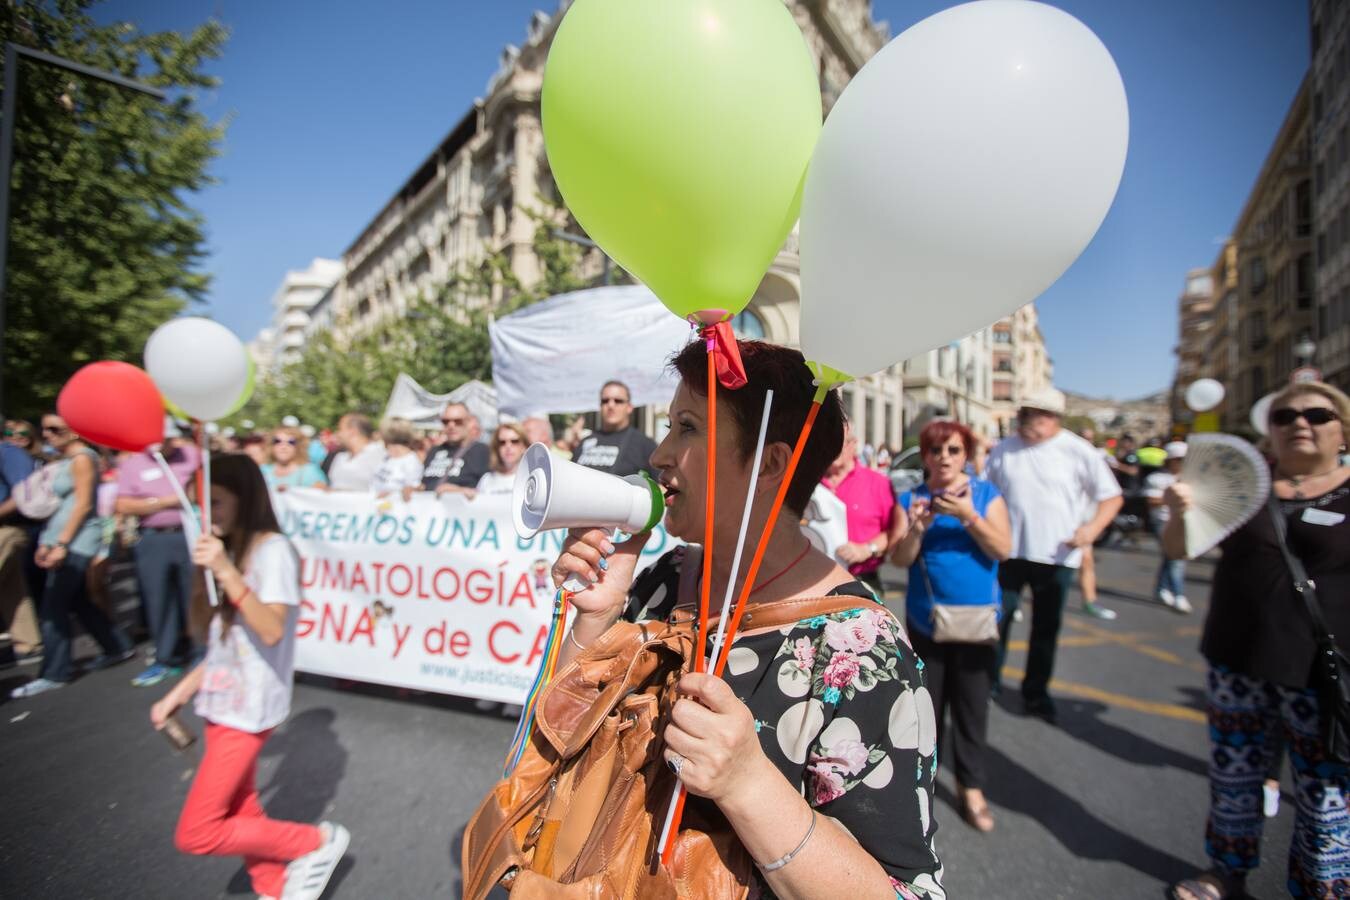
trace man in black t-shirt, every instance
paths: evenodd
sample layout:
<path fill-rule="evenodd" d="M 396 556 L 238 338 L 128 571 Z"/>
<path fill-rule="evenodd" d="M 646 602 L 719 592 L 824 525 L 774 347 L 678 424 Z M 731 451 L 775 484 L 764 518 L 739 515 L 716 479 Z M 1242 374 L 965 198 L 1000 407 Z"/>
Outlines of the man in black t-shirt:
<path fill-rule="evenodd" d="M 471 414 L 464 404 L 452 401 L 443 410 L 441 420 L 444 427 L 445 442 L 434 447 L 428 452 L 423 471 L 422 490 L 440 494 L 458 492 L 472 495 L 480 478 L 491 468 L 487 445 L 470 440 L 469 428 Z"/>
<path fill-rule="evenodd" d="M 1119 438 L 1113 469 L 1118 482 L 1123 491 L 1128 494 L 1137 490 L 1140 482 L 1140 461 L 1136 451 L 1135 439 L 1129 434 L 1124 434 Z"/>
<path fill-rule="evenodd" d="M 600 430 L 584 439 L 575 452 L 574 461 L 581 465 L 623 477 L 643 471 L 656 477 L 649 460 L 656 447 L 655 443 L 632 425 L 631 393 L 625 384 L 611 380 L 602 387 L 600 397 Z"/>

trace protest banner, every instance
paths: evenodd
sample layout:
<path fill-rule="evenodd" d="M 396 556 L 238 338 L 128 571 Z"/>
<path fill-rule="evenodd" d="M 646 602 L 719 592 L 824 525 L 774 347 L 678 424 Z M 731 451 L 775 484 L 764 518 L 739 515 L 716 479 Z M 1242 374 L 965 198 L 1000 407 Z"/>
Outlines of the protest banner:
<path fill-rule="evenodd" d="M 544 648 L 554 597 L 550 568 L 566 536 L 560 531 L 543 532 L 530 539 L 519 538 L 511 525 L 510 495 L 482 495 L 471 501 L 460 495 L 415 494 L 410 501 L 364 493 L 292 489 L 272 495 L 278 519 L 300 556 L 302 604 L 297 627 L 296 668 L 305 672 L 518 704 L 527 694 Z M 641 558 L 648 565 L 676 543 L 658 524 Z"/>

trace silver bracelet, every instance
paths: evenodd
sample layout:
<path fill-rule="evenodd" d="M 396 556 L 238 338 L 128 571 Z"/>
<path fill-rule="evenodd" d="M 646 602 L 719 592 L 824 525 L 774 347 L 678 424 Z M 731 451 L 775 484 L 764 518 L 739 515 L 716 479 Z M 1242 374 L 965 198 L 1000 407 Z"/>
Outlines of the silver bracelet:
<path fill-rule="evenodd" d="M 583 651 L 587 650 L 587 647 L 579 643 L 575 636 L 574 630 L 569 629 L 568 635 L 569 639 L 579 650 Z"/>
<path fill-rule="evenodd" d="M 760 865 L 760 869 L 766 873 L 775 871 L 784 867 L 802 850 L 809 840 L 813 833 L 817 817 L 816 811 L 812 807 L 812 820 L 807 832 L 795 849 L 784 856 L 769 863 Z"/>

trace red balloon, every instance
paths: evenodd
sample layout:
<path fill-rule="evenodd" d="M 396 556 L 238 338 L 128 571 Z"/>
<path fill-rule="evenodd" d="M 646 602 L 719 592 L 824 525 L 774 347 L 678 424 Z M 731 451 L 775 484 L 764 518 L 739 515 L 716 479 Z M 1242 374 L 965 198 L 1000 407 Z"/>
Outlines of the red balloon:
<path fill-rule="evenodd" d="M 164 440 L 164 401 L 150 376 L 140 368 L 124 362 L 102 361 L 85 365 L 71 377 L 62 389 L 57 401 L 57 412 L 75 432 L 89 442 L 119 450 L 139 452 Z"/>

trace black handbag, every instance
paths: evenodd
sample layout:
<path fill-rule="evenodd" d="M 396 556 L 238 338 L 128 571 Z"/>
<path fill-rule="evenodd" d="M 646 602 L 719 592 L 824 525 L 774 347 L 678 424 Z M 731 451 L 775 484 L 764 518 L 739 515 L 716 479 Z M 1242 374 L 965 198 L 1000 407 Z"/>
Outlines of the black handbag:
<path fill-rule="evenodd" d="M 1350 763 L 1350 660 L 1338 647 L 1323 617 L 1314 582 L 1297 556 L 1289 549 L 1287 541 L 1287 522 L 1278 500 L 1272 492 L 1267 504 L 1282 554 L 1292 575 L 1295 592 L 1302 598 L 1312 623 L 1317 647 L 1314 669 L 1314 680 L 1318 695 L 1322 739 L 1326 757 L 1340 763 Z"/>

